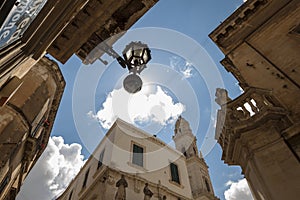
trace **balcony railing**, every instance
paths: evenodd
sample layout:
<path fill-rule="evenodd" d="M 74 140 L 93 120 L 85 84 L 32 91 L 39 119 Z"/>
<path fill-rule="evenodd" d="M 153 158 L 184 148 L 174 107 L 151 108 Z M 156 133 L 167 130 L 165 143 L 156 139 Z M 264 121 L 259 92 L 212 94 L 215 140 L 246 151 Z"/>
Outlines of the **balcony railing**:
<path fill-rule="evenodd" d="M 250 88 L 240 96 L 234 100 L 230 101 L 226 104 L 226 123 L 234 123 L 237 125 L 241 125 L 262 117 L 268 112 L 281 113 L 286 111 L 277 100 L 272 96 L 272 91 L 263 89 L 255 88 Z M 222 109 L 225 108 L 223 104 Z"/>
<path fill-rule="evenodd" d="M 265 123 L 269 120 L 276 119 L 281 119 L 288 114 L 287 112 L 276 98 L 273 96 L 272 91 L 264 89 L 256 88 L 248 88 L 242 95 L 232 101 L 227 95 L 227 91 L 220 89 L 216 94 L 217 98 L 216 101 L 221 104 L 221 108 L 218 112 L 218 115 L 216 131 L 216 138 L 221 146 L 223 150 L 222 160 L 223 159 L 232 153 L 234 146 L 235 140 L 240 137 L 240 134 L 249 130 L 252 130 L 260 126 Z M 230 163 L 230 159 L 226 161 Z"/>

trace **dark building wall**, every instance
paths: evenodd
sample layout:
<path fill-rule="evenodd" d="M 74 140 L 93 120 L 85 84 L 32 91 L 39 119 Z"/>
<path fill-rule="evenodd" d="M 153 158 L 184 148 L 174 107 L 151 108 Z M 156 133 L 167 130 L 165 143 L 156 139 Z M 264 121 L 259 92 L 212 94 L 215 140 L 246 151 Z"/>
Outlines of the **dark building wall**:
<path fill-rule="evenodd" d="M 227 70 L 235 76 L 244 90 L 243 94 L 234 100 L 230 99 L 225 91 L 218 89 L 216 95 L 221 108 L 218 112 L 218 119 L 216 131 L 216 137 L 223 150 L 222 158 L 228 165 L 240 165 L 247 179 L 256 199 L 299 199 L 300 169 L 299 163 L 300 153 L 300 126 L 299 122 L 300 114 L 300 89 L 299 85 L 300 59 L 299 36 L 300 2 L 296 0 L 252 0 L 245 3 L 239 8 L 209 35 L 226 56 L 221 62 Z"/>
<path fill-rule="evenodd" d="M 3 100 L 0 109 L 0 150 L 2 153 L 0 165 L 0 183 L 4 181 L 8 177 L 8 183 L 4 186 L 0 192 L 1 199 L 8 198 L 12 190 L 18 192 L 20 187 L 26 176 L 36 161 L 44 150 L 44 148 L 47 144 L 55 117 L 64 88 L 65 83 L 61 73 L 56 63 L 47 58 L 43 58 L 27 72 L 21 80 L 16 77 L 11 78 L 1 89 L 0 94 Z"/>

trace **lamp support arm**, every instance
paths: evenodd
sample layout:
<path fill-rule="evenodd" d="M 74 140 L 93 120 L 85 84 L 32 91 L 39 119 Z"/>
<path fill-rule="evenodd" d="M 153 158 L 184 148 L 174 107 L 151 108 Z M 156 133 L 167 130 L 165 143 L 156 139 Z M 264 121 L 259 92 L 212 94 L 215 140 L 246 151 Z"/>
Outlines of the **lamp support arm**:
<path fill-rule="evenodd" d="M 129 69 L 128 65 L 129 66 L 126 62 L 117 52 L 112 49 L 112 47 L 111 47 L 104 42 L 102 42 L 99 46 L 99 48 L 109 55 L 110 56 L 111 56 L 116 59 L 117 59 L 118 63 L 124 68 L 128 67 L 127 68 Z"/>

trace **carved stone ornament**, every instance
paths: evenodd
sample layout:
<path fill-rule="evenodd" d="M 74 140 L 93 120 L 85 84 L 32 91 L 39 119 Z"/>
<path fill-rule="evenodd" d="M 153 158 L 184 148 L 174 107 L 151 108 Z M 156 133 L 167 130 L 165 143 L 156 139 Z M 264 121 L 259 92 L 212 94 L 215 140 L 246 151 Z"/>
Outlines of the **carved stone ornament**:
<path fill-rule="evenodd" d="M 215 101 L 218 105 L 222 106 L 222 105 L 227 103 L 227 102 L 231 101 L 231 98 L 229 98 L 227 90 L 222 88 L 217 88 L 216 91 L 215 95 L 216 97 Z"/>
<path fill-rule="evenodd" d="M 141 181 L 140 181 L 136 179 L 134 181 L 134 190 L 136 193 L 140 193 L 141 191 Z"/>
<path fill-rule="evenodd" d="M 108 175 L 107 179 L 107 183 L 111 185 L 113 185 L 115 182 L 115 178 L 113 176 L 109 175 Z"/>

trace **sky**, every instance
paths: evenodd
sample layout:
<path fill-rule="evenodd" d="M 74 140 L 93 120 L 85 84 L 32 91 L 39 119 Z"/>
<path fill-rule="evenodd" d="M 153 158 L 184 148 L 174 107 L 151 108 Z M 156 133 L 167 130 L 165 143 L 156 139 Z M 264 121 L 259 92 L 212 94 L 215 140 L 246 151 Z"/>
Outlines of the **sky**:
<path fill-rule="evenodd" d="M 66 86 L 47 148 L 28 176 L 17 198 L 19 200 L 29 200 L 52 199 L 61 193 L 76 174 L 114 121 L 118 117 L 158 137 L 173 147 L 172 138 L 175 120 L 181 115 L 190 123 L 192 131 L 196 135 L 198 148 L 201 150 L 208 165 L 215 194 L 222 200 L 229 200 L 240 199 L 247 200 L 253 199 L 247 184 L 238 166 L 228 166 L 221 161 L 221 149 L 214 138 L 216 118 L 216 112 L 219 107 L 214 101 L 215 89 L 219 87 L 226 88 L 231 98 L 239 96 L 242 92 L 235 79 L 218 62 L 225 57 L 215 44 L 209 39 L 208 35 L 235 10 L 242 4 L 244 0 L 161 0 L 142 17 L 113 47 L 117 52 L 121 53 L 126 44 L 132 41 L 141 41 L 147 44 L 151 50 L 152 60 L 147 64 L 147 68 L 140 75 L 144 83 L 141 92 L 130 96 L 122 87 L 122 81 L 128 75 L 127 71 L 120 67 L 116 61 L 105 54 L 102 58 L 110 63 L 106 66 L 98 60 L 90 65 L 84 65 L 76 56 L 72 56 L 66 64 L 60 66 L 66 82 Z"/>

